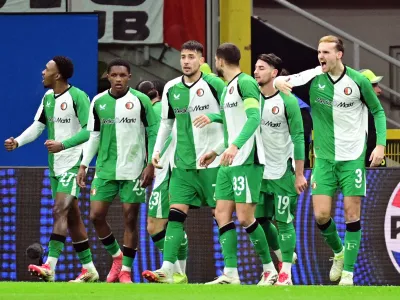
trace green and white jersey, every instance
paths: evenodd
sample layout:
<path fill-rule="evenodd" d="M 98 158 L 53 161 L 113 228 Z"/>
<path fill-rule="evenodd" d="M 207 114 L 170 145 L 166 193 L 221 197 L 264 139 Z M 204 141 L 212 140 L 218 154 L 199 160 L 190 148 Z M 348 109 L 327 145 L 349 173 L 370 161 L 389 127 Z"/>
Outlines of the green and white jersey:
<path fill-rule="evenodd" d="M 265 162 L 265 166 L 263 178 L 275 180 L 281 178 L 287 170 L 287 163 L 289 158 L 297 160 L 304 160 L 304 134 L 303 123 L 300 108 L 297 99 L 292 94 L 288 96 L 281 92 L 278 92 L 273 95 L 268 97 L 264 97 L 264 105 L 262 110 L 261 129 L 261 134 L 264 146 Z"/>
<path fill-rule="evenodd" d="M 70 86 L 66 91 L 59 95 L 55 95 L 53 90 L 47 91 L 44 96 L 36 114 L 34 120 L 46 125 L 48 133 L 48 139 L 61 142 L 72 137 L 84 128 L 87 124 L 90 101 L 87 94 L 74 86 Z M 79 167 L 83 150 L 84 144 L 82 144 L 54 154 L 49 153 L 48 157 L 50 176 L 57 176 L 62 174 L 74 167 Z"/>
<path fill-rule="evenodd" d="M 224 134 L 225 148 L 228 148 L 236 139 L 242 131 L 247 120 L 244 101 L 247 99 L 254 99 L 258 101 L 258 108 L 261 113 L 261 105 L 260 100 L 262 100 L 258 85 L 254 78 L 244 73 L 239 73 L 236 77 L 231 80 L 226 88 L 222 97 L 221 106 L 221 111 L 224 127 Z M 265 160 L 264 152 L 260 130 L 260 126 L 255 131 L 239 150 L 231 166 L 237 166 L 255 163 L 265 165 Z"/>
<path fill-rule="evenodd" d="M 150 99 L 144 94 L 136 90 L 129 88 L 126 94 L 116 99 L 108 90 L 95 96 L 91 104 L 89 112 L 88 130 L 100 132 L 100 142 L 96 164 L 96 174 L 98 178 L 113 180 L 133 180 L 139 177 L 146 164 L 146 154 L 145 127 L 152 128 L 156 128 L 157 124 L 157 119 L 154 113 Z M 150 132 L 149 134 L 149 146 L 150 144 Z"/>
<path fill-rule="evenodd" d="M 342 161 L 356 160 L 361 155 L 364 149 L 368 132 L 368 108 L 374 116 L 377 133 L 377 144 L 386 145 L 386 120 L 384 111 L 368 79 L 355 70 L 345 66 L 344 72 L 335 82 L 329 74 L 322 73 L 321 67 L 309 70 L 293 75 L 288 76 L 290 83 L 294 86 L 303 85 L 311 80 L 310 91 L 310 99 L 314 131 L 314 151 L 316 157 L 329 160 Z"/>
<path fill-rule="evenodd" d="M 170 81 L 165 85 L 162 100 L 162 118 L 154 152 L 161 152 L 163 146 L 166 140 L 172 131 L 172 135 L 176 142 L 176 148 L 174 158 L 174 167 L 182 169 L 202 169 L 199 164 L 199 160 L 202 155 L 214 149 L 223 138 L 223 125 L 218 123 L 213 123 L 201 128 L 197 128 L 193 126 L 193 120 L 198 116 L 203 114 L 220 112 L 220 105 L 219 100 L 222 94 L 225 84 L 220 78 L 210 75 L 201 74 L 203 75 L 195 82 L 189 85 L 184 82 L 184 77 L 181 76 Z M 219 166 L 219 157 L 208 167 L 211 168 Z"/>

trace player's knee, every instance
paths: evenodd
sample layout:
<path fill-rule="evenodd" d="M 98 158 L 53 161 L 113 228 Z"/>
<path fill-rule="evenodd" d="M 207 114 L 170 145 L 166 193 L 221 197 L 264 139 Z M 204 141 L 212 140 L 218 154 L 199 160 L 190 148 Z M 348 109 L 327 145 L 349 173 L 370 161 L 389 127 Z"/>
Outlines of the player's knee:
<path fill-rule="evenodd" d="M 187 214 L 180 210 L 175 208 L 171 208 L 169 212 L 168 221 L 184 223 L 186 219 L 187 215 Z"/>
<path fill-rule="evenodd" d="M 53 210 L 53 219 L 56 220 L 63 219 L 67 219 L 68 213 L 68 208 L 62 205 L 54 205 Z"/>
<path fill-rule="evenodd" d="M 106 222 L 106 216 L 103 212 L 99 211 L 91 211 L 90 214 L 90 220 L 94 225 Z"/>
<path fill-rule="evenodd" d="M 165 222 L 161 222 L 159 221 L 164 221 L 164 219 L 160 219 L 148 218 L 147 221 L 147 231 L 150 235 L 154 235 L 161 231 L 165 229 Z"/>
<path fill-rule="evenodd" d="M 355 222 L 360 219 L 360 217 L 359 210 L 348 210 L 346 211 L 345 212 L 345 220 L 348 224 L 349 223 Z"/>
<path fill-rule="evenodd" d="M 247 227 L 256 221 L 254 221 L 254 216 L 248 215 L 238 215 L 238 220 L 239 224 L 243 227 Z M 259 223 L 256 220 L 257 224 Z"/>
<path fill-rule="evenodd" d="M 136 211 L 127 211 L 129 212 L 124 212 L 124 220 L 125 226 L 127 226 L 131 227 L 136 225 L 137 221 L 137 219 L 138 215 Z"/>
<path fill-rule="evenodd" d="M 330 213 L 326 212 L 315 212 L 314 214 L 317 224 L 326 224 L 331 218 L 331 217 Z"/>

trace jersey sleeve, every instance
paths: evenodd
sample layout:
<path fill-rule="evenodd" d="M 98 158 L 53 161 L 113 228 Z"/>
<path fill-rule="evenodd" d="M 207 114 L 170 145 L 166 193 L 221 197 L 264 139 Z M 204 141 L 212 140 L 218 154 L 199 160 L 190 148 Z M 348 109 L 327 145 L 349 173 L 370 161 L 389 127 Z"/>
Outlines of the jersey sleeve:
<path fill-rule="evenodd" d="M 274 79 L 273 86 L 276 87 L 275 84 L 278 80 L 283 80 L 287 81 L 293 86 L 299 86 L 307 84 L 310 81 L 317 76 L 323 73 L 322 70 L 321 66 L 317 66 L 316 68 L 310 69 L 299 73 L 286 76 L 278 76 L 278 77 Z"/>
<path fill-rule="evenodd" d="M 100 131 L 100 119 L 97 113 L 96 108 L 96 102 L 97 98 L 95 97 L 92 101 L 89 108 L 87 125 L 87 129 L 89 132 Z"/>
<path fill-rule="evenodd" d="M 292 94 L 288 96 L 283 93 L 279 93 L 284 102 L 287 121 L 289 126 L 289 130 L 294 147 L 294 160 L 305 160 L 305 150 L 304 133 L 303 122 L 301 113 L 297 98 Z"/>
<path fill-rule="evenodd" d="M 74 101 L 74 108 L 82 129 L 75 135 L 68 139 L 63 141 L 64 149 L 68 149 L 84 143 L 88 141 L 90 133 L 86 128 L 87 126 L 90 103 L 90 100 L 87 94 L 83 92 L 80 92 L 73 101 Z"/>
<path fill-rule="evenodd" d="M 384 110 L 379 100 L 376 95 L 370 82 L 365 78 L 361 78 L 360 83 L 360 88 L 362 99 L 367 105 L 373 116 L 376 130 L 376 137 L 377 135 L 376 144 L 379 145 L 386 146 L 386 118 Z"/>
<path fill-rule="evenodd" d="M 43 97 L 40 105 L 35 115 L 34 120 L 40 122 L 45 125 L 47 124 L 47 122 L 44 109 L 44 103 L 43 105 L 46 95 L 43 96 L 45 97 Z"/>
<path fill-rule="evenodd" d="M 251 77 L 246 75 L 245 77 L 239 78 L 238 83 L 238 90 L 241 97 L 243 99 L 245 111 L 247 118 L 247 120 L 238 136 L 236 138 L 233 143 L 235 145 L 240 149 L 254 133 L 260 125 L 261 118 L 260 107 L 259 98 L 260 100 L 260 93 L 258 85 L 256 81 Z"/>
<path fill-rule="evenodd" d="M 159 125 L 159 119 L 156 115 L 153 109 L 151 101 L 147 95 L 141 93 L 137 95 L 139 99 L 142 106 L 141 115 L 141 120 L 146 129 L 148 141 L 147 149 L 148 157 L 148 162 L 150 163 L 152 157 L 158 129 Z"/>

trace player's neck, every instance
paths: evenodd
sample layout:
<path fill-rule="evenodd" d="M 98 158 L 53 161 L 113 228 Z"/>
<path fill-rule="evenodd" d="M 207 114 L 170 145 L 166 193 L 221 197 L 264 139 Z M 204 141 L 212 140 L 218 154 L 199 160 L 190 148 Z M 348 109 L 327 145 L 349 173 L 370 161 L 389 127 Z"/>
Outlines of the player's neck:
<path fill-rule="evenodd" d="M 199 71 L 194 74 L 190 76 L 188 76 L 184 75 L 184 82 L 187 83 L 193 83 L 197 81 L 201 76 L 201 71 Z"/>
<path fill-rule="evenodd" d="M 120 97 L 125 95 L 127 92 L 129 88 L 130 87 L 126 87 L 125 89 L 121 91 L 117 91 L 113 90 L 113 88 L 110 89 L 110 91 L 111 95 L 115 97 L 116 98 L 120 98 Z"/>
<path fill-rule="evenodd" d="M 340 61 L 341 62 L 337 63 L 336 67 L 329 72 L 329 75 L 336 76 L 338 76 L 342 75 L 343 72 L 345 67 L 344 68 L 344 64 Z"/>
<path fill-rule="evenodd" d="M 229 82 L 239 74 L 241 73 L 240 67 L 232 67 L 224 70 L 223 75 L 224 79 L 228 82 Z"/>
<path fill-rule="evenodd" d="M 161 101 L 160 97 L 157 97 L 151 100 L 151 101 L 153 105 L 157 102 Z"/>
<path fill-rule="evenodd" d="M 267 97 L 274 95 L 277 91 L 277 89 L 275 89 L 273 85 L 273 81 L 272 81 L 267 84 L 263 85 L 260 89 L 262 94 Z"/>
<path fill-rule="evenodd" d="M 53 88 L 54 94 L 61 94 L 66 91 L 69 87 L 69 86 L 68 82 L 58 82 L 58 80 Z"/>

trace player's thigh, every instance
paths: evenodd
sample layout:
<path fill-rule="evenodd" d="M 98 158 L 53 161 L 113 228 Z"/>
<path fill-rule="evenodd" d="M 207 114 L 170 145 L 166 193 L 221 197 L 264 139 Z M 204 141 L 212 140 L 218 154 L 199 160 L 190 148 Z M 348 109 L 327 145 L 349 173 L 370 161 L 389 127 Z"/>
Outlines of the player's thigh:
<path fill-rule="evenodd" d="M 336 170 L 339 183 L 341 189 L 344 196 L 365 196 L 366 192 L 366 169 L 364 163 L 364 159 L 356 159 L 358 160 L 339 162 L 338 161 Z"/>
<path fill-rule="evenodd" d="M 198 179 L 198 186 L 199 190 L 198 192 L 202 201 L 203 206 L 208 206 L 212 208 L 216 208 L 216 203 L 215 190 L 216 182 L 219 168 L 206 168 L 208 169 L 203 169 L 199 170 Z"/>
<path fill-rule="evenodd" d="M 102 202 L 111 203 L 118 194 L 119 190 L 119 184 L 117 180 L 111 180 L 95 177 L 92 182 L 91 187 L 90 197 L 90 201 L 98 201 Z"/>
<path fill-rule="evenodd" d="M 312 171 L 311 181 L 312 195 L 325 195 L 333 197 L 337 189 L 338 185 L 337 179 L 334 170 L 335 166 L 334 162 L 328 160 L 316 158 L 315 161 L 315 165 Z"/>
<path fill-rule="evenodd" d="M 274 214 L 275 220 L 284 223 L 290 223 L 294 219 L 297 203 L 297 198 L 298 196 L 295 187 L 295 174 L 289 174 L 277 180 L 270 180 L 271 188 L 274 195 Z"/>
<path fill-rule="evenodd" d="M 215 192 L 215 197 L 217 201 L 222 200 L 234 200 L 233 186 L 232 184 L 231 171 L 230 167 L 225 166 L 221 166 L 218 171 L 217 174 Z"/>
<path fill-rule="evenodd" d="M 254 164 L 250 164 L 246 165 L 230 167 L 231 169 L 231 177 L 233 188 L 234 195 L 234 199 L 236 203 L 248 203 L 246 204 L 254 203 L 258 203 L 262 180 L 264 166 Z"/>
<path fill-rule="evenodd" d="M 197 169 L 188 169 L 190 170 L 174 168 L 172 171 L 169 187 L 169 191 L 170 197 L 169 202 L 171 206 L 175 204 L 181 204 L 194 207 L 201 207 L 201 201 L 199 197 L 196 185 L 197 185 Z"/>
<path fill-rule="evenodd" d="M 148 216 L 153 218 L 157 218 L 164 219 L 168 218 L 169 210 L 169 189 L 168 191 L 169 182 L 168 177 L 166 180 L 159 184 L 156 182 L 157 185 L 155 185 L 151 194 L 148 204 Z"/>
<path fill-rule="evenodd" d="M 136 204 L 145 203 L 145 189 L 141 187 L 140 176 L 139 178 L 132 180 L 122 180 L 118 181 L 119 183 L 119 191 L 120 201 L 123 203 L 132 204 Z"/>
<path fill-rule="evenodd" d="M 76 179 L 78 171 L 78 168 L 72 168 L 66 172 L 56 177 L 58 181 L 56 192 L 58 193 L 62 193 L 73 196 L 74 197 L 78 197 L 79 195 L 80 189 L 77 183 Z"/>

